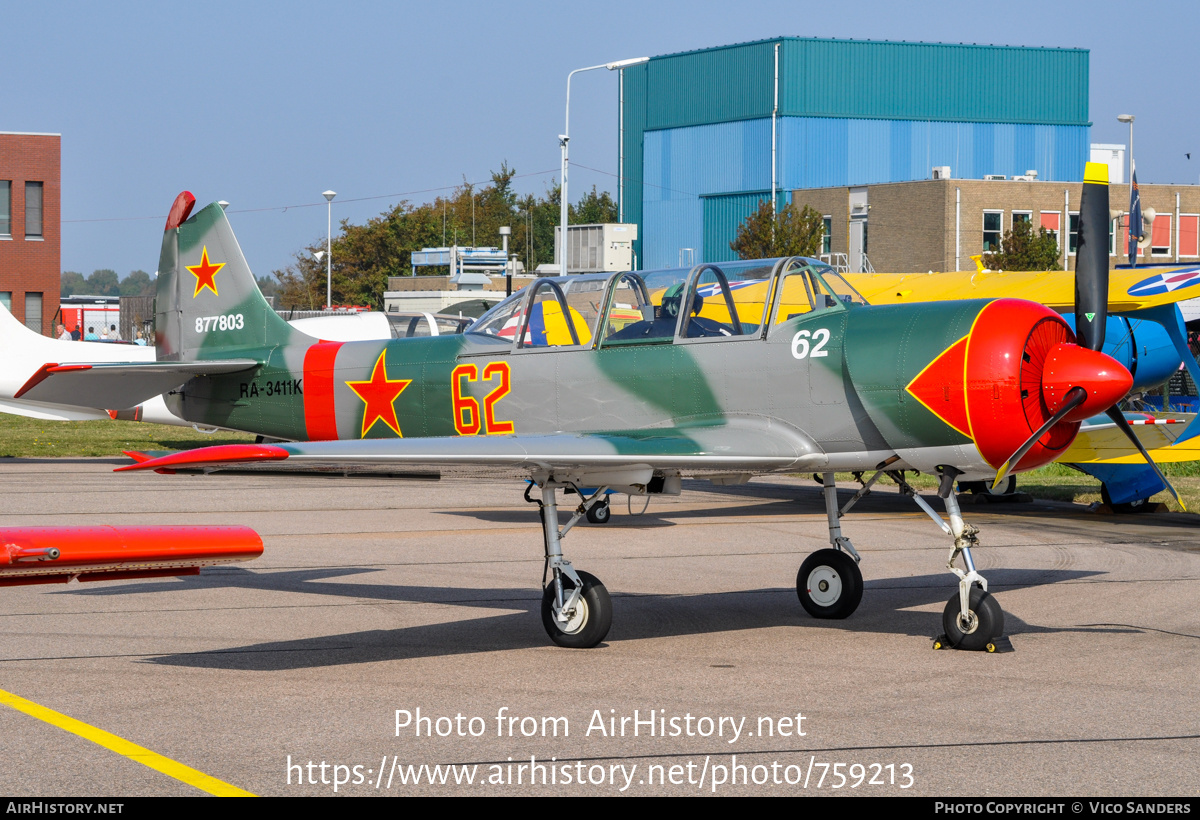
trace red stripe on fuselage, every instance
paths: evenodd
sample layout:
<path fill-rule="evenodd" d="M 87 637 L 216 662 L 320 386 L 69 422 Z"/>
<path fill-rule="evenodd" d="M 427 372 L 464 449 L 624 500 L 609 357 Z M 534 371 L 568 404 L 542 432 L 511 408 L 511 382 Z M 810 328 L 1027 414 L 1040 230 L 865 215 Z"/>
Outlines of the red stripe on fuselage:
<path fill-rule="evenodd" d="M 303 371 L 303 390 L 305 421 L 308 441 L 338 440 L 334 385 L 334 364 L 341 342 L 319 342 L 306 350 Z"/>

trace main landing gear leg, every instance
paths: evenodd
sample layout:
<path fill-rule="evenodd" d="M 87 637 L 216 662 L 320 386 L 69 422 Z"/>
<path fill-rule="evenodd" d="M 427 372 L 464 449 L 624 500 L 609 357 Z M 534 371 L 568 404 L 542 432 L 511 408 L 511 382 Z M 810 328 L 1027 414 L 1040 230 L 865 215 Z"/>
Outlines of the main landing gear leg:
<path fill-rule="evenodd" d="M 971 553 L 971 548 L 978 545 L 978 530 L 964 521 L 953 487 L 958 471 L 947 467 L 943 473 L 939 494 L 943 497 L 950 524 L 950 533 L 954 538 L 954 546 L 951 550 L 947 566 L 959 579 L 958 593 L 951 597 L 943 613 L 943 629 L 950 645 L 959 649 L 995 651 L 995 641 L 1004 631 L 1004 614 L 999 605 L 987 590 L 987 581 L 976 570 Z M 966 570 L 955 567 L 955 561 L 961 553 Z"/>
<path fill-rule="evenodd" d="M 545 547 L 546 570 L 550 575 L 550 582 L 544 586 L 541 609 L 543 624 L 551 640 L 561 646 L 572 648 L 591 648 L 600 643 L 607 634 L 611 625 L 612 610 L 610 597 L 604 585 L 589 573 L 575 570 L 562 553 L 561 540 L 586 512 L 591 505 L 585 502 L 560 531 L 559 527 L 554 485 L 548 481 L 541 488 L 540 514 L 542 522 Z M 590 500 L 595 501 L 606 488 L 602 488 Z"/>
<path fill-rule="evenodd" d="M 860 557 L 849 540 L 841 534 L 840 518 L 844 511 L 838 509 L 835 473 L 827 472 L 822 474 L 822 483 L 829 529 L 831 548 L 819 550 L 806 558 L 798 571 L 796 585 L 799 600 L 807 612 L 814 617 L 824 619 L 842 619 L 853 613 L 861 601 L 863 586 L 862 574 L 858 567 Z M 857 496 L 847 505 L 847 509 L 857 500 Z"/>

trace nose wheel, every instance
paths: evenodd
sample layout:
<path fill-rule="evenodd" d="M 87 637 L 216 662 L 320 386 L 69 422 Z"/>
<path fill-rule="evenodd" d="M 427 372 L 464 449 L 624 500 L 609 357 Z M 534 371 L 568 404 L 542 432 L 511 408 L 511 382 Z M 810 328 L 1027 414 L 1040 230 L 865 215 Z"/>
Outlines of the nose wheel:
<path fill-rule="evenodd" d="M 541 482 L 542 499 L 538 503 L 543 532 L 546 561 L 543 579 L 544 586 L 541 607 L 542 623 L 549 637 L 557 645 L 570 648 L 590 648 L 600 644 L 612 625 L 612 603 L 606 588 L 595 576 L 575 569 L 563 554 L 561 542 L 570 529 L 602 501 L 608 487 L 600 487 L 576 509 L 568 523 L 560 528 L 555 497 L 556 486 L 551 480 Z M 531 490 L 534 485 L 530 484 L 526 490 L 526 500 L 532 501 Z M 545 572 L 550 575 L 547 584 Z"/>
<path fill-rule="evenodd" d="M 816 619 L 844 619 L 855 611 L 861 600 L 863 591 L 863 579 L 857 563 L 845 553 L 835 549 L 824 549 L 811 554 L 802 564 L 797 575 L 796 586 L 799 599 L 805 610 Z"/>
<path fill-rule="evenodd" d="M 969 595 L 969 603 L 966 613 L 962 611 L 960 596 L 957 592 L 950 598 L 943 612 L 943 627 L 947 642 L 950 646 L 958 649 L 995 652 L 995 640 L 1001 636 L 1004 626 L 1004 613 L 995 598 L 978 586 L 972 586 Z"/>

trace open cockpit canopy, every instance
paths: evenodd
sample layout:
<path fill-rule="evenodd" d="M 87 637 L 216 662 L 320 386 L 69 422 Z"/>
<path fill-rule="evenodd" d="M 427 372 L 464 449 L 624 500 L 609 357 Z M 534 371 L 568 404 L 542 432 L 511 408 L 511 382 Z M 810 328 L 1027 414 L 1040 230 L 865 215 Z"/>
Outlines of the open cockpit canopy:
<path fill-rule="evenodd" d="M 812 311 L 844 310 L 867 302 L 834 268 L 812 259 L 794 257 L 701 264 L 693 267 L 614 273 L 571 275 L 539 279 L 484 314 L 465 331 L 473 336 L 512 344 L 515 349 L 555 347 L 591 348 L 638 344 L 765 338 L 772 326 Z"/>

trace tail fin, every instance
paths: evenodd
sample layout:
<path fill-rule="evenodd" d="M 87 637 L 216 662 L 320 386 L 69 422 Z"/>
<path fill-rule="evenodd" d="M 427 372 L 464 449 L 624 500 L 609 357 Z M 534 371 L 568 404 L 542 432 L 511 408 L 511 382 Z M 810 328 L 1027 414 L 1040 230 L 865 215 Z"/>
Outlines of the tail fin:
<path fill-rule="evenodd" d="M 178 195 L 168 218 L 159 262 L 156 314 L 156 343 L 159 361 L 194 361 L 229 357 L 231 353 L 263 359 L 266 353 L 256 355 L 253 351 L 315 341 L 291 327 L 269 305 L 260 292 L 221 206 L 215 202 L 188 218 L 195 199 L 188 191 Z"/>

